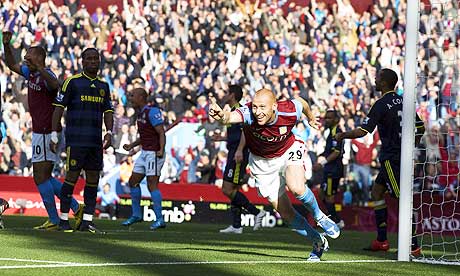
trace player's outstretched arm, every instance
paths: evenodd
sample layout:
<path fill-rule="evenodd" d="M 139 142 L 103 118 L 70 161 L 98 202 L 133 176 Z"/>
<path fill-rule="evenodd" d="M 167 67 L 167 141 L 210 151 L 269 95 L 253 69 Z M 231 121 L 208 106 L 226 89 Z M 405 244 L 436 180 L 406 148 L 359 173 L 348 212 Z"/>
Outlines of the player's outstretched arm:
<path fill-rule="evenodd" d="M 317 120 L 317 119 L 312 112 L 310 107 L 308 103 L 302 98 L 298 96 L 294 98 L 302 104 L 302 112 L 308 119 L 310 126 L 314 128 L 314 129 L 318 129 L 320 128 L 320 124 Z"/>
<path fill-rule="evenodd" d="M 10 42 L 12 37 L 12 33 L 8 31 L 5 31 L 1 34 L 3 35 L 3 39 L 2 39 L 5 56 L 4 60 L 8 68 L 13 71 L 21 75 L 22 75 L 20 68 L 20 65 L 16 63 L 10 46 Z"/>
<path fill-rule="evenodd" d="M 224 110 L 218 105 L 215 98 L 211 98 L 211 104 L 208 112 L 209 116 L 213 118 L 222 124 L 229 124 L 242 123 L 243 119 L 241 115 L 236 111 L 232 111 Z"/>
<path fill-rule="evenodd" d="M 366 135 L 367 133 L 366 131 L 361 128 L 357 128 L 353 130 L 347 132 L 341 133 L 336 134 L 335 139 L 338 141 L 336 142 L 340 142 L 345 139 L 353 139 L 362 137 Z"/>

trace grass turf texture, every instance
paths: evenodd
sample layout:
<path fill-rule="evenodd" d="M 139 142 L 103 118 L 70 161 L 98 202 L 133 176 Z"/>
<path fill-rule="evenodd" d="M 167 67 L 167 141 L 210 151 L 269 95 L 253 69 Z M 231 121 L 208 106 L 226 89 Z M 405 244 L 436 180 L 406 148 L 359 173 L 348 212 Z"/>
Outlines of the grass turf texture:
<path fill-rule="evenodd" d="M 168 224 L 167 228 L 153 232 L 148 231 L 149 223 L 136 224 L 128 229 L 120 226 L 120 221 L 96 220 L 96 224 L 100 229 L 108 231 L 106 235 L 83 233 L 70 233 L 38 231 L 30 228 L 43 222 L 44 218 L 7 216 L 3 218 L 7 228 L 0 231 L 0 275 L 90 275 L 137 275 L 141 274 L 158 275 L 330 275 L 459 275 L 459 266 L 432 265 L 416 263 L 378 262 L 397 259 L 395 247 L 388 252 L 370 252 L 361 250 L 374 238 L 375 233 L 369 233 L 346 231 L 336 240 L 329 239 L 331 249 L 323 255 L 323 263 L 304 263 L 311 250 L 311 244 L 286 228 L 263 229 L 255 233 L 247 227 L 243 235 L 228 235 L 217 233 L 225 225 L 199 224 Z M 79 263 L 74 267 L 38 267 L 41 266 L 60 266 L 59 262 Z M 334 261 L 370 260 L 365 263 L 334 262 Z M 112 265 L 92 266 L 80 266 L 88 264 L 103 264 L 108 262 Z M 396 245 L 396 236 L 390 236 L 392 245 Z M 205 264 L 194 264 L 189 262 L 212 262 Z M 18 266 L 22 268 L 5 268 L 5 266 Z M 37 266 L 32 268 L 23 268 L 29 265 Z M 40 260 L 52 263 L 34 262 Z M 129 263 L 147 263 L 125 265 Z"/>

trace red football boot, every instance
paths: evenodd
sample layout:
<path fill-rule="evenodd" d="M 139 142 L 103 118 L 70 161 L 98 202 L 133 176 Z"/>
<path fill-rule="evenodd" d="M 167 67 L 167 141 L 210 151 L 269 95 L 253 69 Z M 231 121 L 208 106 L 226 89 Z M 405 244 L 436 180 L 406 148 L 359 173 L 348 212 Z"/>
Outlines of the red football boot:
<path fill-rule="evenodd" d="M 388 251 L 390 247 L 388 240 L 381 242 L 377 240 L 373 240 L 371 244 L 370 249 L 372 251 Z"/>
<path fill-rule="evenodd" d="M 420 256 L 422 252 L 421 251 L 421 247 L 417 247 L 417 248 L 411 250 L 411 255 L 414 257 L 418 257 Z"/>

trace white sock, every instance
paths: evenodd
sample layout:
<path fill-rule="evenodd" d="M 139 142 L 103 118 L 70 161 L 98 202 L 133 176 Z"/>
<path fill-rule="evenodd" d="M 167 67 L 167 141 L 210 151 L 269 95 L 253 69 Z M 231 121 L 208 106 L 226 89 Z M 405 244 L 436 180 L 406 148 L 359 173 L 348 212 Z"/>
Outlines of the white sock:
<path fill-rule="evenodd" d="M 87 214 L 83 214 L 83 220 L 88 221 L 92 221 L 93 219 L 93 215 Z"/>

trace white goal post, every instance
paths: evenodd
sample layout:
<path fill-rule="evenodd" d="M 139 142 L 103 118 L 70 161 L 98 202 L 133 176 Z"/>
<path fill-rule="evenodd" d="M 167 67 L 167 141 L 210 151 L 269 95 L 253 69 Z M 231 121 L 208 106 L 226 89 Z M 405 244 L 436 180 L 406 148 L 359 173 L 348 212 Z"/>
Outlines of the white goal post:
<path fill-rule="evenodd" d="M 398 261 L 411 261 L 438 264 L 460 265 L 460 89 L 460 47 L 456 44 L 460 42 L 460 0 L 407 0 L 406 21 L 406 33 L 404 67 L 404 84 L 401 147 L 398 249 Z M 423 111 L 427 104 L 431 107 L 426 109 L 424 120 L 426 129 L 423 146 L 415 149 L 415 109 Z M 413 236 L 417 237 L 421 251 L 415 256 L 410 255 Z M 412 233 L 412 225 L 416 225 L 416 232 Z"/>
<path fill-rule="evenodd" d="M 398 246 L 398 261 L 410 261 L 410 254 L 412 233 L 413 185 L 405 185 L 405 183 L 413 183 L 414 151 L 415 138 L 415 117 L 417 56 L 418 29 L 419 23 L 419 0 L 408 0 L 406 14 L 407 21 L 406 28 L 405 55 L 404 74 L 404 84 L 403 105 L 402 126 L 401 149 L 400 182 L 399 215 Z"/>

